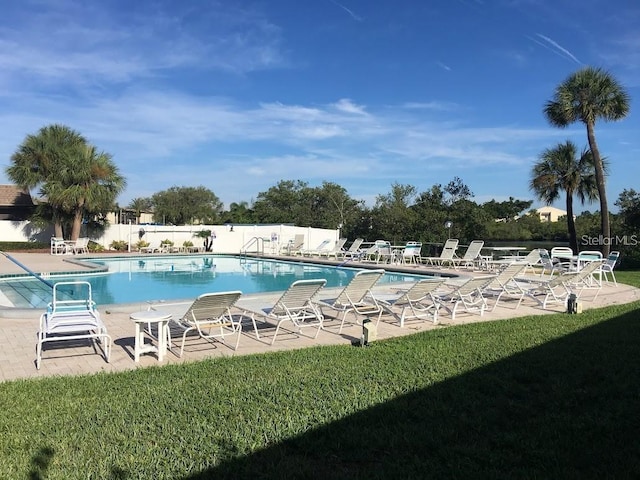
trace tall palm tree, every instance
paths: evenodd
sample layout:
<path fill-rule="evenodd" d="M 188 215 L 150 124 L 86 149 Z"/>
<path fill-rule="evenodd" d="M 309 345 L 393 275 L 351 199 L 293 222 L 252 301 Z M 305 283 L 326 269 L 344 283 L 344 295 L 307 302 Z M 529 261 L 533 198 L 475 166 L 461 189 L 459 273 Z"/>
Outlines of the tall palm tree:
<path fill-rule="evenodd" d="M 595 135 L 595 124 L 598 119 L 606 121 L 616 121 L 628 116 L 630 105 L 630 96 L 611 74 L 600 68 L 586 67 L 571 75 L 561 84 L 556 89 L 552 100 L 545 105 L 544 112 L 548 120 L 552 125 L 563 128 L 577 121 L 584 123 L 586 127 L 589 147 L 594 159 L 595 173 L 600 202 L 601 232 L 605 239 L 610 238 L 610 229 L 608 205 L 605 186 L 605 174 L 603 161 L 598 148 Z M 603 253 L 607 257 L 609 250 L 609 242 L 604 242 Z"/>
<path fill-rule="evenodd" d="M 7 175 L 12 181 L 22 187 L 31 190 L 40 186 L 40 195 L 47 195 L 42 189 L 46 184 L 54 179 L 60 171 L 61 160 L 71 155 L 80 146 L 86 143 L 85 138 L 77 132 L 63 125 L 54 124 L 41 128 L 36 135 L 28 135 L 11 158 L 13 164 L 6 169 Z M 63 233 L 64 214 L 59 205 L 55 205 L 49 200 L 51 208 L 51 219 L 53 223 L 55 236 L 62 237 Z"/>
<path fill-rule="evenodd" d="M 559 198 L 562 191 L 566 192 L 567 224 L 571 249 L 577 254 L 579 250 L 577 240 L 577 235 L 574 218 L 573 198 L 576 194 L 581 203 L 596 201 L 598 193 L 594 162 L 594 158 L 590 150 L 585 149 L 579 158 L 576 157 L 577 148 L 570 140 L 564 143 L 543 151 L 539 158 L 539 162 L 534 165 L 531 172 L 530 189 L 535 193 L 537 197 L 548 205 L 552 203 Z M 602 163 L 606 174 L 608 167 L 606 160 Z"/>
<path fill-rule="evenodd" d="M 127 208 L 132 209 L 135 213 L 136 219 L 136 223 L 140 222 L 141 213 L 150 211 L 152 207 L 152 202 L 150 198 L 146 197 L 136 197 L 130 202 Z"/>
<path fill-rule="evenodd" d="M 120 175 L 109 154 L 99 152 L 78 133 L 65 126 L 59 125 L 52 125 L 41 128 L 37 135 L 29 135 L 12 156 L 13 165 L 7 168 L 7 175 L 19 185 L 30 189 L 39 186 L 41 194 L 45 196 L 51 208 L 53 224 L 56 236 L 63 236 L 63 225 L 68 218 L 72 217 L 70 238 L 74 240 L 78 238 L 84 216 L 103 212 L 109 208 L 126 184 L 125 179 Z"/>

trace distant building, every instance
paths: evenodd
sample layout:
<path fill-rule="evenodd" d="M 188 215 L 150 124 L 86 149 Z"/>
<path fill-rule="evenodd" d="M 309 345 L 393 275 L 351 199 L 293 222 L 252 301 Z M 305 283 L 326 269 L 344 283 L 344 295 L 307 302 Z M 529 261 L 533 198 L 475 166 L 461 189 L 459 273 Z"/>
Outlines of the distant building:
<path fill-rule="evenodd" d="M 0 185 L 0 220 L 19 221 L 28 220 L 30 216 L 34 211 L 35 205 L 29 191 L 21 188 L 15 185 Z"/>
<path fill-rule="evenodd" d="M 122 209 L 113 212 L 109 212 L 106 216 L 107 221 L 111 224 L 128 224 L 129 222 L 132 224 L 148 224 L 153 223 L 153 212 L 140 212 L 140 217 L 138 220 L 136 217 L 136 211 L 129 209 Z"/>
<path fill-rule="evenodd" d="M 561 216 L 567 216 L 567 212 L 563 210 L 550 206 L 546 206 L 536 209 L 536 211 L 538 214 L 541 222 L 557 222 Z"/>

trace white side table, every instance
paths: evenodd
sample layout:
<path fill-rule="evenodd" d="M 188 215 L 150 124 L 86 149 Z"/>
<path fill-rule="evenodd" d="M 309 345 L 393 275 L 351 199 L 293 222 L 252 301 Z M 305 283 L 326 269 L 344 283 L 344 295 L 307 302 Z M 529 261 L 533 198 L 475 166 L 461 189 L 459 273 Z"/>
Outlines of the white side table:
<path fill-rule="evenodd" d="M 158 361 L 163 361 L 166 352 L 169 347 L 168 343 L 169 331 L 168 323 L 171 318 L 171 314 L 164 313 L 156 311 L 140 311 L 130 314 L 130 318 L 135 324 L 135 334 L 134 361 L 139 362 L 140 354 L 151 353 L 157 353 L 158 357 Z M 153 322 L 157 325 L 157 346 L 150 344 L 145 344 L 144 339 L 144 325 L 146 324 L 150 327 Z"/>

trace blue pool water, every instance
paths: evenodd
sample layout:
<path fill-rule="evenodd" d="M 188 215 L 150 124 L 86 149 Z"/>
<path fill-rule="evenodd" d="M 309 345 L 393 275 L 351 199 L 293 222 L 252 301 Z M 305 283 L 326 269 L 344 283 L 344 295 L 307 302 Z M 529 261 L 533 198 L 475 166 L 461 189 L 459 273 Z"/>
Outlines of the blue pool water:
<path fill-rule="evenodd" d="M 162 301 L 192 299 L 203 293 L 220 291 L 239 290 L 246 294 L 286 290 L 292 282 L 303 279 L 322 278 L 327 279 L 327 287 L 337 287 L 346 285 L 358 270 L 350 267 L 335 267 L 260 259 L 241 258 L 232 256 L 133 257 L 109 259 L 92 259 L 91 263 L 102 264 L 108 267 L 108 273 L 86 275 L 50 277 L 48 282 L 82 280 L 91 282 L 94 299 L 98 305 L 133 303 L 149 301 Z M 45 308 L 51 300 L 52 290 L 48 285 L 32 277 L 0 281 L 0 304 L 23 308 Z M 395 273 L 388 273 L 381 279 L 381 283 L 402 282 L 414 282 L 423 276 Z"/>

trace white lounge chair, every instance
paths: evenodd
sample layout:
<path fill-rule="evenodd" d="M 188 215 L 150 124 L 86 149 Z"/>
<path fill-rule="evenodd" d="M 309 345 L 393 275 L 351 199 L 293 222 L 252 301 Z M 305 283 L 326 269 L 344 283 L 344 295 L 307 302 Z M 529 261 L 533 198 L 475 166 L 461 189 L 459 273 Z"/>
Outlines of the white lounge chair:
<path fill-rule="evenodd" d="M 553 260 L 546 249 L 538 249 L 540 257 L 540 264 L 542 268 L 540 276 L 544 278 L 545 272 L 549 272 L 549 277 L 552 277 L 556 272 L 563 273 L 571 271 L 572 267 L 572 262 L 568 261 Z"/>
<path fill-rule="evenodd" d="M 516 278 L 520 276 L 528 267 L 528 263 L 522 262 L 513 262 L 500 271 L 497 275 L 484 289 L 482 293 L 485 297 L 492 296 L 496 297 L 492 312 L 497 307 L 501 298 L 506 297 L 516 298 L 517 302 L 514 309 L 519 307 L 527 292 L 522 288 L 521 284 L 517 282 Z"/>
<path fill-rule="evenodd" d="M 299 252 L 302 256 L 309 257 L 316 256 L 320 256 L 322 252 L 328 251 L 331 240 L 329 239 L 325 239 L 314 249 L 303 249 Z"/>
<path fill-rule="evenodd" d="M 327 257 L 327 259 L 332 257 L 336 258 L 336 259 L 344 254 L 343 248 L 347 240 L 346 238 L 340 238 L 334 245 L 332 249 L 326 250 L 320 252 L 320 257 Z"/>
<path fill-rule="evenodd" d="M 296 234 L 293 239 L 283 246 L 281 253 L 288 255 L 299 255 L 301 251 L 304 247 L 305 238 L 304 234 Z"/>
<path fill-rule="evenodd" d="M 191 305 L 183 312 L 173 316 L 172 320 L 182 332 L 182 341 L 179 356 L 182 357 L 187 336 L 191 331 L 196 331 L 199 337 L 206 340 L 219 339 L 226 344 L 224 336 L 238 335 L 233 349 L 237 350 L 242 329 L 241 319 L 233 317 L 231 310 L 242 295 L 242 291 L 229 291 L 225 292 L 206 293 L 197 297 Z M 161 311 L 166 309 L 167 305 L 160 305 L 157 309 Z"/>
<path fill-rule="evenodd" d="M 112 341 L 92 299 L 91 285 L 87 282 L 81 281 L 79 282 L 59 282 L 54 285 L 53 292 L 53 299 L 46 312 L 40 316 L 40 328 L 37 334 L 36 357 L 36 369 L 40 368 L 42 358 L 43 344 L 47 342 L 75 341 L 85 339 L 95 340 L 100 343 L 106 361 L 109 362 Z"/>
<path fill-rule="evenodd" d="M 258 310 L 247 304 L 242 306 L 246 313 L 251 315 L 252 320 L 255 324 L 255 316 L 259 315 L 265 320 L 276 320 L 276 329 L 270 345 L 273 345 L 283 322 L 291 322 L 300 332 L 302 328 L 311 326 L 318 328 L 314 337 L 315 340 L 323 326 L 323 316 L 315 301 L 318 294 L 326 283 L 325 279 L 296 280 L 290 286 L 272 306 L 262 308 Z"/>
<path fill-rule="evenodd" d="M 440 307 L 440 302 L 438 297 L 435 293 L 437 289 L 441 287 L 445 280 L 443 277 L 436 279 L 423 279 L 416 282 L 407 290 L 393 297 L 381 295 L 376 295 L 376 299 L 381 306 L 389 313 L 398 319 L 400 327 L 404 327 L 405 320 L 410 319 L 427 319 L 436 324 L 438 323 L 438 311 Z"/>
<path fill-rule="evenodd" d="M 566 272 L 546 280 L 540 280 L 531 284 L 530 286 L 523 285 L 528 295 L 539 303 L 545 310 L 550 303 L 556 303 L 565 304 L 569 294 L 574 293 L 579 298 L 585 288 L 596 289 L 596 293 L 593 299 L 597 297 L 601 287 L 601 279 L 593 276 L 600 273 L 602 265 L 602 261 L 593 261 L 588 264 L 581 270 L 577 272 Z"/>
<path fill-rule="evenodd" d="M 364 240 L 363 238 L 356 238 L 347 250 L 341 256 L 346 259 L 351 259 L 358 258 L 361 254 L 360 247 Z"/>
<path fill-rule="evenodd" d="M 487 308 L 487 303 L 484 297 L 483 292 L 490 283 L 494 280 L 495 276 L 484 276 L 480 277 L 472 277 L 464 283 L 454 288 L 453 292 L 440 296 L 441 306 L 450 313 L 452 320 L 455 319 L 458 307 L 462 307 L 466 312 L 477 314 L 483 316 Z"/>
<path fill-rule="evenodd" d="M 482 259 L 481 256 L 481 251 L 484 245 L 484 241 L 480 240 L 473 240 L 469 245 L 466 250 L 464 255 L 460 258 L 455 257 L 451 260 L 454 268 L 460 267 L 471 268 L 479 267 Z"/>
<path fill-rule="evenodd" d="M 322 308 L 328 308 L 342 314 L 341 324 L 338 333 L 342 331 L 347 313 L 353 312 L 357 323 L 357 316 L 360 315 L 368 317 L 377 315 L 377 325 L 382 314 L 383 310 L 379 304 L 371 291 L 373 287 L 384 274 L 386 272 L 380 268 L 373 270 L 362 270 L 356 273 L 349 283 L 343 288 L 335 298 L 326 299 L 322 299 L 318 302 Z"/>
<path fill-rule="evenodd" d="M 425 263 L 430 265 L 443 267 L 445 265 L 453 265 L 453 259 L 459 243 L 459 239 L 448 239 L 445 243 L 439 257 L 421 257 L 421 262 Z"/>

